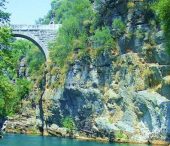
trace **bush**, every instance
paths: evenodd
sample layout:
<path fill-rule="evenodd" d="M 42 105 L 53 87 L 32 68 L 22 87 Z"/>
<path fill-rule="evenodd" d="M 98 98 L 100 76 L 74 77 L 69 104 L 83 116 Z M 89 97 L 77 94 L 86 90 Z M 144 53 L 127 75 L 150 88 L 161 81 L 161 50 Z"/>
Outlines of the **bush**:
<path fill-rule="evenodd" d="M 135 3 L 133 2 L 128 2 L 127 6 L 130 10 L 130 8 L 134 8 L 135 7 Z"/>
<path fill-rule="evenodd" d="M 74 120 L 70 117 L 65 117 L 62 121 L 62 126 L 69 129 L 70 130 L 71 130 L 75 129 L 75 125 Z"/>
<path fill-rule="evenodd" d="M 102 49 L 100 48 L 105 49 L 110 49 L 114 47 L 114 41 L 110 32 L 109 28 L 107 27 L 102 27 L 102 29 L 98 29 L 95 31 L 95 35 L 93 36 L 92 37 L 93 47 L 95 48 Z"/>
<path fill-rule="evenodd" d="M 17 108 L 19 100 L 19 98 L 17 96 L 16 86 L 12 83 L 11 82 L 8 77 L 6 77 L 2 75 L 0 75 L 1 80 L 0 85 L 0 117 L 5 117 L 5 116 L 13 114 Z"/>
<path fill-rule="evenodd" d="M 0 45 L 5 45 L 9 45 L 10 43 L 9 39 L 11 38 L 11 32 L 9 28 L 7 27 L 0 27 Z M 2 46 L 0 46 L 0 47 L 1 47 Z"/>
<path fill-rule="evenodd" d="M 117 139 L 121 139 L 125 140 L 128 139 L 128 136 L 121 131 L 117 131 L 115 134 L 115 138 Z"/>
<path fill-rule="evenodd" d="M 155 13 L 158 17 L 162 24 L 163 25 L 166 38 L 166 44 L 168 52 L 170 53 L 170 41 L 169 43 L 170 37 L 170 16 L 169 18 L 170 10 L 170 1 L 168 0 L 159 0 L 152 5 L 152 9 L 153 9 Z"/>
<path fill-rule="evenodd" d="M 30 81 L 29 81 L 25 78 L 26 79 L 22 78 L 24 79 L 18 79 L 16 84 L 17 86 L 17 94 L 19 98 L 20 96 L 20 99 L 23 99 L 28 96 L 29 93 L 31 89 L 32 85 Z"/>
<path fill-rule="evenodd" d="M 112 24 L 112 28 L 114 32 L 115 31 L 117 36 L 118 35 L 119 35 L 125 32 L 126 26 L 125 25 L 120 18 L 116 18 L 116 20 L 115 18 Z"/>

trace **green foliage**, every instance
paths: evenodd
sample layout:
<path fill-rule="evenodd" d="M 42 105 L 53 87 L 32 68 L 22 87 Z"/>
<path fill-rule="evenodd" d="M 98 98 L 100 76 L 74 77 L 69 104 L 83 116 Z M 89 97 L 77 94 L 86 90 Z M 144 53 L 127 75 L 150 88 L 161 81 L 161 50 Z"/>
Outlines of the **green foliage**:
<path fill-rule="evenodd" d="M 123 23 L 121 19 L 117 18 L 116 20 L 115 18 L 112 24 L 112 29 L 117 33 L 115 34 L 119 35 L 125 32 L 126 27 L 124 23 Z"/>
<path fill-rule="evenodd" d="M 128 139 L 128 136 L 121 131 L 117 131 L 116 133 L 115 131 L 115 138 L 118 139 L 124 139 L 122 140 Z"/>
<path fill-rule="evenodd" d="M 74 120 L 70 117 L 64 117 L 66 118 L 62 119 L 62 126 L 69 129 L 70 130 L 71 130 L 75 129 L 75 125 Z"/>
<path fill-rule="evenodd" d="M 9 28 L 5 27 L 0 27 L 0 80 L 1 78 L 0 85 L 0 117 L 4 117 L 4 116 L 12 114 L 17 104 L 17 93 L 16 89 L 12 80 L 10 80 L 11 74 L 13 71 L 13 62 L 11 58 L 12 56 L 12 54 L 9 48 L 10 43 L 11 35 Z M 4 9 L 5 0 L 0 0 L 0 17 L 1 23 L 5 23 L 9 21 L 9 14 L 3 11 Z"/>
<path fill-rule="evenodd" d="M 23 98 L 27 95 L 28 95 L 29 92 L 31 88 L 30 84 L 31 85 L 29 81 L 25 79 L 18 79 L 16 82 L 18 83 L 16 84 L 10 80 L 9 79 L 9 78 L 4 76 L 0 76 L 1 80 L 0 87 L 0 117 L 3 117 L 7 115 L 11 115 L 15 113 L 15 112 L 19 110 L 19 106 L 22 98 Z"/>
<path fill-rule="evenodd" d="M 8 115 L 11 115 L 20 110 L 21 100 L 27 97 L 29 93 L 32 88 L 32 82 L 27 80 L 26 78 L 18 78 L 18 68 L 20 61 L 21 57 L 26 57 L 27 59 L 28 66 L 31 71 L 30 72 L 30 76 L 33 76 L 34 72 L 37 75 L 41 67 L 45 60 L 42 54 L 37 47 L 36 47 L 31 43 L 27 41 L 22 40 L 18 40 L 12 43 L 10 41 L 11 37 L 10 35 L 10 31 L 8 28 L 4 28 L 3 36 L 1 39 L 2 40 L 0 44 L 1 44 L 2 48 L 0 51 L 0 76 L 1 80 L 0 85 L 0 117 L 4 117 Z"/>
<path fill-rule="evenodd" d="M 26 79 L 27 78 L 21 78 L 23 79 L 18 79 L 16 83 L 17 87 L 17 96 L 21 98 L 19 99 L 23 99 L 27 97 L 32 87 L 32 86 L 31 82 Z"/>
<path fill-rule="evenodd" d="M 51 2 L 51 9 L 48 13 L 44 18 L 40 18 L 37 23 L 45 24 L 49 24 L 51 19 L 52 15 L 55 14 L 55 23 L 62 23 L 63 25 L 63 21 L 69 18 L 69 16 L 73 16 L 77 17 L 79 14 L 80 19 L 84 19 L 82 18 L 85 17 L 85 12 L 88 19 L 89 18 L 90 20 L 90 15 L 93 15 L 94 11 L 93 13 L 91 2 L 88 0 L 81 0 L 83 1 L 77 0 L 63 0 L 55 1 L 55 0 Z"/>
<path fill-rule="evenodd" d="M 12 51 L 14 55 L 13 59 L 15 57 L 16 66 L 18 65 L 19 61 L 22 57 L 26 57 L 27 66 L 29 75 L 32 76 L 36 76 L 41 74 L 42 72 L 45 61 L 45 58 L 40 50 L 35 45 L 30 42 L 26 40 L 16 40 L 16 41 L 12 43 L 12 45 L 13 51 Z"/>
<path fill-rule="evenodd" d="M 59 32 L 58 36 L 55 42 L 50 45 L 50 54 L 51 60 L 61 68 L 65 67 L 67 63 L 68 64 L 74 60 L 73 54 L 75 50 L 81 50 L 81 54 L 86 52 L 85 50 L 89 47 L 94 48 L 98 48 L 98 50 L 111 49 L 115 46 L 115 42 L 108 27 L 105 27 L 99 28 L 95 30 L 95 18 L 96 14 L 93 8 L 91 1 L 87 0 L 61 0 L 63 1 L 59 1 L 53 2 L 53 9 L 52 9 L 55 13 L 55 15 L 56 23 L 61 22 L 62 23 L 62 27 Z M 124 27 L 123 23 L 118 22 L 115 26 L 119 25 L 120 32 L 121 31 L 123 31 Z"/>
<path fill-rule="evenodd" d="M 97 29 L 95 32 L 94 36 L 92 36 L 93 46 L 95 48 L 101 49 L 99 48 L 106 49 L 110 49 L 114 47 L 114 39 L 113 39 L 109 29 L 108 27 L 102 27 L 102 29 Z"/>
<path fill-rule="evenodd" d="M 162 23 L 162 25 L 163 25 L 166 38 L 167 50 L 168 48 L 169 54 L 170 52 L 170 41 L 169 43 L 170 37 L 170 16 L 169 18 L 170 10 L 170 1 L 168 0 L 159 0 L 153 4 L 152 8 L 155 12 L 158 17 Z"/>
<path fill-rule="evenodd" d="M 5 116 L 14 114 L 14 113 L 19 111 L 22 99 L 28 96 L 30 90 L 31 90 L 32 86 L 32 82 L 27 80 L 26 78 L 19 78 L 18 75 L 18 69 L 21 57 L 26 57 L 27 59 L 28 65 L 31 71 L 30 70 L 30 75 L 32 75 L 35 71 L 38 75 L 38 72 L 40 69 L 45 60 L 43 56 L 40 51 L 36 51 L 40 49 L 38 49 L 33 45 L 27 41 L 19 40 L 12 42 L 11 30 L 9 28 L 2 25 L 0 28 L 0 80 L 1 78 L 0 85 L 0 118 Z M 6 24 L 9 20 L 9 14 L 3 11 L 4 9 L 5 0 L 0 0 L 0 23 Z"/>
<path fill-rule="evenodd" d="M 90 30 L 89 26 L 92 21 L 94 14 L 91 4 L 89 0 L 81 0 L 83 1 L 75 0 L 71 1 L 67 0 L 63 0 L 62 2 L 61 0 L 60 7 L 55 11 L 56 13 L 56 18 L 58 21 L 62 21 L 62 27 L 59 32 L 57 40 L 52 44 L 51 45 L 51 51 L 50 55 L 52 59 L 52 61 L 56 63 L 58 66 L 62 67 L 68 62 L 70 58 L 69 56 L 73 54 L 74 49 L 85 49 L 88 43 L 88 35 Z M 90 23 L 84 23 L 88 21 Z"/>
<path fill-rule="evenodd" d="M 20 49 L 18 48 L 12 48 L 12 45 L 9 46 L 9 42 L 8 41 L 4 41 L 3 44 L 6 44 L 6 48 L 3 47 L 2 51 L 1 49 L 0 52 L 0 56 L 1 60 L 0 65 L 0 76 L 1 80 L 0 85 L 0 117 L 13 114 L 16 111 L 18 111 L 20 103 L 20 99 L 23 97 L 25 93 L 27 86 L 29 86 L 28 82 L 25 83 L 24 86 L 25 87 L 21 88 L 23 86 L 22 84 L 19 86 L 18 82 L 23 83 L 24 83 L 24 80 L 20 79 L 17 78 L 17 71 L 20 55 L 21 57 Z M 21 96 L 21 91 L 22 93 L 22 97 Z"/>
<path fill-rule="evenodd" d="M 13 113 L 17 106 L 18 102 L 19 101 L 17 97 L 17 93 L 16 89 L 14 85 L 15 84 L 11 82 L 8 77 L 6 77 L 2 75 L 0 77 L 1 78 L 0 87 L 0 117 L 13 114 Z"/>
<path fill-rule="evenodd" d="M 42 53 L 38 48 L 34 47 L 30 49 L 27 56 L 27 61 L 29 70 L 29 74 L 33 76 L 40 76 L 38 75 L 43 74 L 43 72 L 45 69 L 45 58 Z"/>
<path fill-rule="evenodd" d="M 48 24 L 50 21 L 51 17 L 55 12 L 55 23 L 62 23 L 62 26 L 58 32 L 56 40 L 49 45 L 50 51 L 50 58 L 53 64 L 55 64 L 58 68 L 58 73 L 59 77 L 57 81 L 54 86 L 57 87 L 64 84 L 66 75 L 70 65 L 74 62 L 75 59 L 81 59 L 84 55 L 94 59 L 96 57 L 104 51 L 110 51 L 116 47 L 115 38 L 113 38 L 109 27 L 107 27 L 104 25 L 98 25 L 97 15 L 98 15 L 94 9 L 93 4 L 94 0 L 60 0 L 58 1 L 52 1 L 52 7 L 48 14 L 42 19 L 37 23 Z M 119 30 L 119 33 L 121 33 L 125 30 L 125 26 L 122 21 L 118 20 L 114 22 L 113 26 Z"/>
<path fill-rule="evenodd" d="M 11 38 L 11 32 L 9 28 L 7 27 L 0 27 L 0 44 L 3 45 L 9 45 L 10 41 L 9 43 L 9 39 Z"/>
<path fill-rule="evenodd" d="M 0 0 L 0 23 L 5 23 L 9 22 L 9 18 L 10 14 L 4 11 L 6 2 L 6 0 Z"/>
<path fill-rule="evenodd" d="M 152 7 L 154 11 L 155 11 L 157 15 L 160 19 L 164 23 L 165 27 L 168 27 L 168 25 L 170 22 L 169 14 L 170 10 L 169 11 L 170 1 L 168 0 L 161 0 L 157 1 L 156 3 L 154 3 Z"/>
<path fill-rule="evenodd" d="M 115 41 L 110 31 L 109 27 L 97 27 L 96 12 L 93 7 L 92 1 L 88 0 L 63 0 L 59 1 L 52 1 L 52 8 L 47 16 L 38 23 L 49 23 L 51 15 L 55 12 L 55 23 L 62 23 L 62 26 L 58 32 L 57 37 L 55 41 L 49 45 L 50 49 L 50 57 L 53 64 L 55 64 L 58 68 L 59 79 L 57 80 L 57 84 L 55 84 L 55 87 L 59 85 L 63 85 L 64 81 L 65 81 L 65 77 L 70 65 L 73 63 L 76 58 L 81 58 L 85 55 L 87 55 L 91 58 L 94 58 L 100 54 L 105 50 L 111 49 L 115 48 Z M 123 23 L 118 23 L 120 31 L 123 31 Z"/>
<path fill-rule="evenodd" d="M 16 40 L 11 44 L 13 49 L 15 52 L 13 52 L 17 54 L 17 56 L 22 57 L 20 56 L 25 56 L 30 49 L 32 44 L 31 42 L 24 40 Z"/>

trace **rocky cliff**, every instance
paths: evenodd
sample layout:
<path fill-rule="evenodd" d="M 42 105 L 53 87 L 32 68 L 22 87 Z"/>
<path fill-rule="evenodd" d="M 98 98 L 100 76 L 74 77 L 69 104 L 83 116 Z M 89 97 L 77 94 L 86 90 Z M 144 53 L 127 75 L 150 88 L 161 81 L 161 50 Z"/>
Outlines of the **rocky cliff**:
<path fill-rule="evenodd" d="M 115 18 L 121 18 L 126 25 L 126 32 L 116 38 L 117 42 L 117 51 L 104 51 L 94 58 L 88 53 L 80 58 L 76 55 L 80 52 L 75 52 L 75 61 L 70 65 L 63 83 L 56 87 L 52 85 L 57 82 L 60 75 L 55 65 L 47 64 L 46 79 L 46 84 L 43 84 L 44 87 L 36 88 L 38 90 L 46 89 L 40 94 L 34 94 L 39 92 L 34 90 L 28 99 L 25 100 L 24 107 L 21 114 L 9 119 L 6 130 L 10 132 L 37 133 L 44 131 L 44 134 L 48 134 L 60 136 L 83 136 L 107 138 L 112 141 L 148 142 L 166 141 L 170 141 L 170 118 L 169 114 L 170 110 L 170 58 L 165 49 L 164 34 L 159 25 L 154 18 L 154 14 L 147 8 L 147 4 L 152 1 L 137 1 L 129 2 L 121 0 L 109 1 L 103 1 L 102 9 L 107 6 L 108 10 L 100 13 L 105 13 L 104 19 L 109 26 Z M 34 96 L 38 96 L 39 101 L 33 103 Z"/>

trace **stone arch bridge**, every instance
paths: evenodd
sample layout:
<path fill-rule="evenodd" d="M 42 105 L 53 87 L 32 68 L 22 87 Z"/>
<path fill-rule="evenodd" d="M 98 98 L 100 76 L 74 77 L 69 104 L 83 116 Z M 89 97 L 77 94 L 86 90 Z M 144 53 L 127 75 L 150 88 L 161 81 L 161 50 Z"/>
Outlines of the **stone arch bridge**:
<path fill-rule="evenodd" d="M 52 41 L 54 40 L 61 25 L 62 24 L 51 24 L 47 25 L 11 25 L 10 28 L 11 26 L 13 36 L 16 37 L 24 38 L 32 42 L 41 50 L 44 55 L 46 59 L 47 60 L 49 56 L 48 44 Z"/>

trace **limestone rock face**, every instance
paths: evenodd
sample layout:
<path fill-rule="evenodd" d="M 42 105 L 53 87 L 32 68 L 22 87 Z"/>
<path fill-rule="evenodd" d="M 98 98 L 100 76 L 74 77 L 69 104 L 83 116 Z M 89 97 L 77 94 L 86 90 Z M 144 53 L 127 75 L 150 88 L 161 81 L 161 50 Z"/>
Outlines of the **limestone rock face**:
<path fill-rule="evenodd" d="M 77 60 L 74 65 L 70 67 L 63 88 L 56 91 L 51 108 L 52 116 L 48 117 L 51 123 L 61 124 L 61 119 L 68 116 L 72 118 L 76 124 L 75 127 L 79 132 L 91 133 L 95 136 L 109 137 L 110 139 L 134 142 L 147 142 L 150 140 L 165 140 L 169 139 L 169 118 L 168 114 L 169 108 L 169 100 L 170 90 L 166 89 L 166 86 L 169 86 L 169 72 L 165 65 L 153 64 L 148 63 L 136 53 L 129 53 L 118 56 L 111 56 L 105 53 L 95 60 Z"/>

